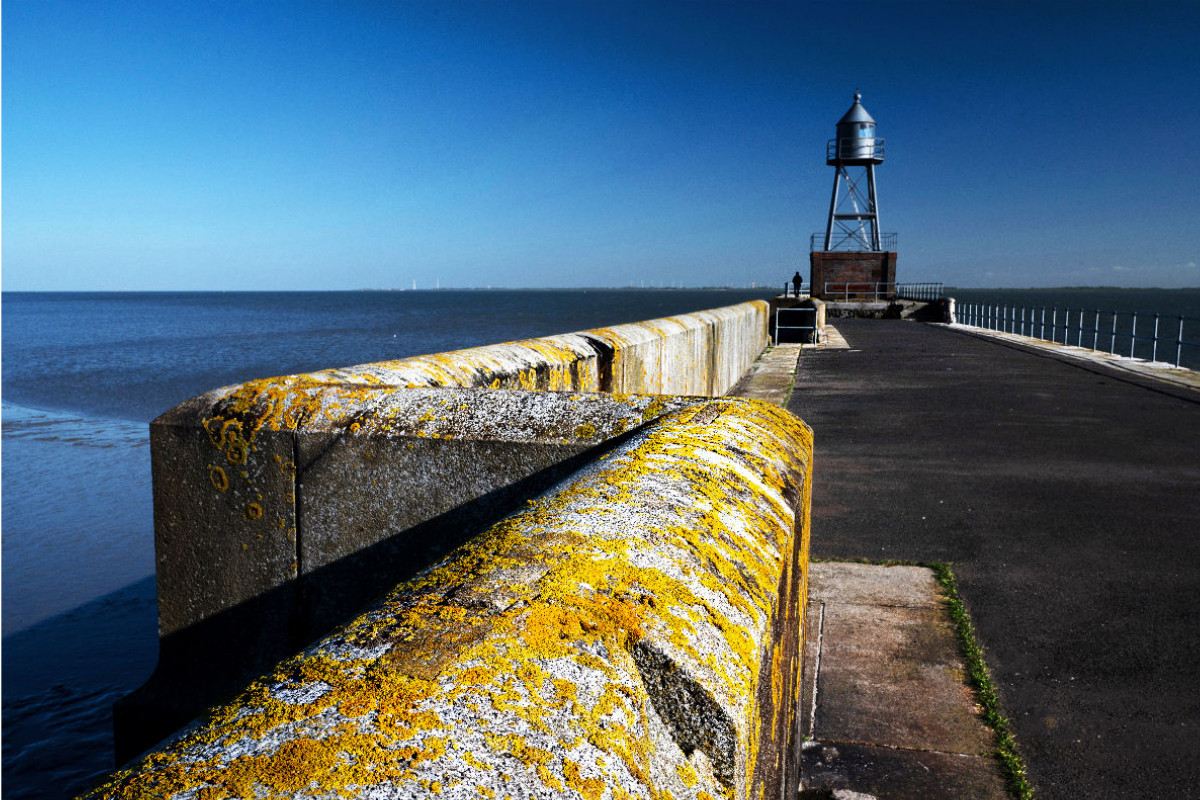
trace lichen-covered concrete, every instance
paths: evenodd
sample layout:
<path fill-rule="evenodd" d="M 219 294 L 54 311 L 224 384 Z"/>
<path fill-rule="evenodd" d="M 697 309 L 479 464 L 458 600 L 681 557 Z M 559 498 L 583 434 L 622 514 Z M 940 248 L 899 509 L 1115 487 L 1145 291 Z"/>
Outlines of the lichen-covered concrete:
<path fill-rule="evenodd" d="M 157 420 L 152 428 L 160 646 L 159 666 L 147 685 L 117 705 L 118 755 L 130 757 L 363 608 L 366 604 L 579 467 L 607 442 L 693 400 L 671 397 L 501 390 L 356 388 L 351 422 L 339 415 L 345 406 L 319 391 L 307 417 L 289 430 L 272 426 L 276 405 L 243 406 L 202 398 L 183 404 Z"/>
<path fill-rule="evenodd" d="M 610 327 L 436 354 L 253 381 L 209 393 L 208 398 L 230 398 L 233 403 L 269 406 L 268 425 L 285 428 L 315 412 L 313 397 L 323 396 L 322 410 L 331 411 L 330 401 L 338 397 L 343 405 L 354 402 L 356 390 L 362 387 L 414 388 L 419 387 L 459 387 L 720 396 L 733 386 L 766 345 L 769 306 L 765 301 L 752 301 L 729 307 Z"/>
<path fill-rule="evenodd" d="M 367 612 L 251 686 L 236 699 L 90 792 L 92 798 L 361 797 L 730 797 L 791 796 L 797 785 L 792 749 L 806 590 L 811 433 L 794 415 L 756 400 L 679 400 L 567 478 L 396 589 Z M 383 424 L 381 414 L 362 423 L 367 430 Z"/>
<path fill-rule="evenodd" d="M 727 308 L 573 334 L 251 382 L 214 391 L 180 404 L 152 423 L 161 636 L 169 636 L 328 562 L 524 477 L 620 433 L 643 416 L 658 413 L 652 401 L 632 401 L 639 409 L 581 396 L 564 405 L 548 399 L 497 395 L 480 404 L 469 397 L 436 397 L 401 390 L 422 387 L 446 387 L 717 396 L 725 393 L 755 360 L 765 344 L 767 303 L 756 301 Z M 359 494 L 364 479 L 381 488 L 370 492 L 378 509 L 342 508 L 335 497 Z M 542 445 L 540 454 L 530 455 L 536 448 L 487 447 L 498 442 Z M 434 441 L 473 442 L 472 446 L 427 446 Z M 375 446 L 375 438 L 403 446 Z M 296 498 L 307 492 L 302 513 Z"/>
<path fill-rule="evenodd" d="M 581 464 L 590 451 L 679 405 L 670 395 L 720 396 L 733 386 L 765 346 L 768 305 L 758 302 L 608 328 L 365 365 L 257 380 L 208 392 L 168 411 L 151 425 L 160 644 L 159 667 L 148 685 L 116 706 L 118 757 L 130 756 L 354 613 L 383 591 L 427 565 Z"/>

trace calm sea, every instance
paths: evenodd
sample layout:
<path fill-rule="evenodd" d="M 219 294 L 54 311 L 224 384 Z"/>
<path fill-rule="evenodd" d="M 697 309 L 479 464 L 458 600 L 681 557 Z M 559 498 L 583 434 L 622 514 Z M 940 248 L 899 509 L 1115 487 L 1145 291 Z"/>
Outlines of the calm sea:
<path fill-rule="evenodd" d="M 770 294 L 761 290 L 548 290 L 301 293 L 4 293 L 2 297 L 3 652 L 3 790 L 6 798 L 66 798 L 112 768 L 111 703 L 143 682 L 154 666 L 157 645 L 151 495 L 147 422 L 176 403 L 210 389 L 255 378 L 397 358 L 648 319 L 732 304 Z"/>

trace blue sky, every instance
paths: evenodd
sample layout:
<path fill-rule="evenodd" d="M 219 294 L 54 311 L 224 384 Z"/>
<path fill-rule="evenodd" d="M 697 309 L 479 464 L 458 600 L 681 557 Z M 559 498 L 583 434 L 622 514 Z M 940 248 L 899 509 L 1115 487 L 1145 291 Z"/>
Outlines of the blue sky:
<path fill-rule="evenodd" d="M 242 290 L 504 286 L 777 285 L 808 262 L 809 234 L 823 229 L 833 177 L 823 149 L 857 87 L 888 145 L 878 173 L 881 228 L 898 233 L 900 281 L 939 280 L 962 286 L 1200 286 L 1200 155 L 1200 4 L 1192 2 L 1085 3 L 585 2 L 224 2 L 68 2 L 12 0 L 3 4 L 3 289 L 8 290 Z"/>

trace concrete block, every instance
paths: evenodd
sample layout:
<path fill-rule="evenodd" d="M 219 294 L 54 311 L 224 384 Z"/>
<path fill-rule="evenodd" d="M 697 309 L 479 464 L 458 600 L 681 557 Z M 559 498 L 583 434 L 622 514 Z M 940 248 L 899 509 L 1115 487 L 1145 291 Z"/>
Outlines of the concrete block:
<path fill-rule="evenodd" d="M 933 571 L 923 567 L 821 562 L 812 565 L 805 645 L 806 672 L 803 698 L 804 768 L 802 797 L 821 797 L 840 790 L 850 796 L 901 798 L 1001 798 L 1009 796 L 992 752 L 994 736 L 982 721 L 974 695 L 967 686 L 957 638 Z"/>
<path fill-rule="evenodd" d="M 152 425 L 161 637 L 159 665 L 147 685 L 116 706 L 118 756 L 132 756 L 355 613 L 399 581 L 416 573 L 577 468 L 585 455 L 610 440 L 690 401 L 684 398 L 468 389 L 398 389 L 368 385 L 317 390 L 306 387 L 272 393 L 269 404 L 255 391 L 253 403 L 242 403 L 236 393 L 215 392 L 176 407 Z"/>
<path fill-rule="evenodd" d="M 170 410 L 152 424 L 161 641 L 159 666 L 148 685 L 116 706 L 117 750 L 122 758 L 139 751 L 198 711 L 346 618 L 398 581 L 416 572 L 575 468 L 583 453 L 671 409 L 677 400 L 627 397 L 625 393 L 711 395 L 726 392 L 766 344 L 766 302 L 756 301 L 696 314 L 452 352 L 267 379 L 217 389 Z M 498 390 L 484 400 L 480 390 Z"/>
<path fill-rule="evenodd" d="M 410 576 L 581 465 L 593 449 L 659 415 L 690 402 L 683 398 L 471 389 L 414 389 L 385 393 L 357 413 L 348 427 L 343 419 L 317 418 L 296 432 L 296 446 L 300 509 L 298 555 L 303 583 L 305 640 L 295 643 L 293 650 L 345 619 L 400 580 Z"/>
<path fill-rule="evenodd" d="M 752 301 L 728 307 L 649 321 L 429 355 L 256 381 L 222 390 L 231 393 L 294 391 L 301 388 L 348 387 L 368 385 L 401 388 L 453 386 L 551 391 L 597 391 L 623 393 L 721 395 L 731 387 L 761 351 L 767 340 L 768 304 L 764 301 Z"/>
<path fill-rule="evenodd" d="M 800 799 L 841 798 L 863 800 L 1011 800 L 994 758 L 936 752 L 904 750 L 847 743 L 807 746 L 802 755 L 806 786 L 812 787 L 801 792 Z"/>
<path fill-rule="evenodd" d="M 187 406 L 159 418 L 151 427 L 151 447 L 155 500 L 156 567 L 159 595 L 160 636 L 171 636 L 194 622 L 226 611 L 296 577 L 294 470 L 283 467 L 293 460 L 291 436 L 268 430 L 259 436 L 234 416 L 225 418 L 191 413 L 198 406 Z"/>
<path fill-rule="evenodd" d="M 87 797 L 296 797 L 346 795 L 380 797 L 478 796 L 751 798 L 794 795 L 799 787 L 794 739 L 806 588 L 811 431 L 777 406 L 751 400 L 690 400 L 633 432 L 568 478 L 398 587 L 362 615 L 255 683 L 229 703 L 93 790 Z"/>

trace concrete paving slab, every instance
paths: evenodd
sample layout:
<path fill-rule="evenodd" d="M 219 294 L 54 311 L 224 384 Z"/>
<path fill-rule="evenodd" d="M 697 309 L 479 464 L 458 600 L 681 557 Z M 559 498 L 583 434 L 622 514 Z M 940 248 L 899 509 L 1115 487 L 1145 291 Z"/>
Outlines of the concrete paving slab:
<path fill-rule="evenodd" d="M 802 346 L 798 344 L 780 344 L 769 348 L 760 356 L 741 379 L 729 391 L 729 396 L 756 399 L 782 406 L 786 404 L 795 378 L 796 369 Z"/>
<path fill-rule="evenodd" d="M 942 608 L 854 605 L 825 602 L 822 665 L 819 676 L 815 738 L 822 741 L 865 742 L 901 748 L 934 750 L 958 753 L 987 754 L 992 737 L 979 719 L 973 694 L 963 683 L 965 674 L 950 625 Z"/>
<path fill-rule="evenodd" d="M 863 604 L 879 606 L 929 606 L 942 608 L 944 600 L 933 572 L 928 568 L 903 565 L 885 566 L 846 562 L 816 562 L 810 573 L 810 599 L 835 599 L 840 604 Z"/>
<path fill-rule="evenodd" d="M 985 800 L 1010 800 L 993 758 L 842 744 L 824 744 L 806 747 L 803 754 L 803 769 L 809 787 L 801 792 L 801 800 Z"/>
<path fill-rule="evenodd" d="M 802 729 L 806 735 L 803 785 L 810 789 L 829 789 L 881 798 L 934 797 L 1008 797 L 992 752 L 993 732 L 982 722 L 973 692 L 968 687 L 956 637 L 940 587 L 931 570 L 922 567 L 819 562 L 810 565 L 810 591 L 805 642 L 805 681 L 802 698 Z"/>

